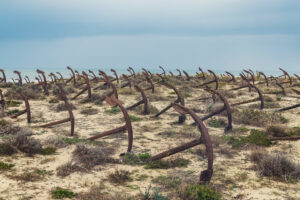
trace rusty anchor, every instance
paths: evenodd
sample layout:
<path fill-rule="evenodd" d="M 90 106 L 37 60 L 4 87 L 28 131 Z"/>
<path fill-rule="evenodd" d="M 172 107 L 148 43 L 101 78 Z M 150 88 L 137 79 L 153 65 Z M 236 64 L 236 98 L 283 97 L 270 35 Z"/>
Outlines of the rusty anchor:
<path fill-rule="evenodd" d="M 28 99 L 28 98 L 25 94 L 21 93 L 20 95 L 22 98 L 24 100 L 26 109 L 22 111 L 20 111 L 12 116 L 10 117 L 14 119 L 26 113 L 27 113 L 27 123 L 31 123 L 31 114 L 30 105 Z"/>
<path fill-rule="evenodd" d="M 60 77 L 60 81 L 64 82 L 64 77 L 63 76 L 60 72 L 56 72 Z"/>
<path fill-rule="evenodd" d="M 130 89 L 132 85 L 131 82 L 131 81 L 129 77 L 131 77 L 124 74 L 122 74 L 123 80 L 124 78 L 125 83 L 121 85 L 121 88 L 125 88 L 127 85 Z"/>
<path fill-rule="evenodd" d="M 71 78 L 66 81 L 66 83 L 68 83 L 73 80 L 73 85 L 75 86 L 77 84 L 76 81 L 76 76 L 72 68 L 68 66 L 67 65 L 67 69 L 70 70 L 71 74 Z"/>
<path fill-rule="evenodd" d="M 131 110 L 136 107 L 142 104 L 144 104 L 144 107 L 143 114 L 149 114 L 148 107 L 148 100 L 146 96 L 144 91 L 137 85 L 134 85 L 134 87 L 136 90 L 136 91 L 141 93 L 142 100 L 139 101 L 131 106 L 130 106 L 125 109 L 130 110 Z"/>
<path fill-rule="evenodd" d="M 15 70 L 12 72 L 18 75 L 18 79 L 15 79 L 18 81 L 18 85 L 21 86 L 22 86 L 22 81 L 21 72 L 20 72 L 16 70 Z"/>
<path fill-rule="evenodd" d="M 166 74 L 165 69 L 161 66 L 158 67 L 163 71 L 161 74 L 161 75 L 166 76 Z"/>
<path fill-rule="evenodd" d="M 205 80 L 206 78 L 205 74 L 201 67 L 198 68 L 201 73 L 202 76 L 199 78 L 202 78 L 202 80 Z"/>
<path fill-rule="evenodd" d="M 181 77 L 182 75 L 180 69 L 176 69 L 177 72 L 178 70 L 179 75 L 177 76 Z"/>
<path fill-rule="evenodd" d="M 154 85 L 152 81 L 151 77 L 149 77 L 148 73 L 144 72 L 143 71 L 143 75 L 148 83 L 150 84 L 150 87 L 144 89 L 145 91 L 150 90 L 151 90 L 153 94 L 154 92 Z"/>
<path fill-rule="evenodd" d="M 1 82 L 6 83 L 6 77 L 5 73 L 3 69 L 0 69 L 0 71 L 2 74 L 2 78 L 0 78 L 0 82 L 3 83 Z"/>
<path fill-rule="evenodd" d="M 183 71 L 183 72 L 185 75 L 187 79 L 188 82 L 189 80 L 190 82 L 191 78 L 188 73 L 184 70 Z"/>
<path fill-rule="evenodd" d="M 127 71 L 130 72 L 131 75 L 128 77 L 132 77 L 133 76 L 135 80 L 136 76 L 134 69 L 132 67 L 128 67 Z"/>
<path fill-rule="evenodd" d="M 109 96 L 109 97 L 113 95 L 114 95 L 114 98 L 118 99 L 118 95 L 116 86 L 112 83 L 106 73 L 100 70 L 98 70 L 99 75 L 103 77 L 105 82 L 106 82 L 108 86 L 112 88 L 112 91 L 110 93 L 109 92 L 107 96 Z M 102 99 L 100 100 L 103 101 L 105 97 Z"/>
<path fill-rule="evenodd" d="M 219 89 L 218 88 L 218 84 L 219 86 L 218 82 L 218 78 L 215 73 L 211 70 L 208 70 L 209 73 L 213 75 L 214 79 L 210 81 L 203 83 L 198 86 L 199 87 L 205 86 L 212 83 L 215 83 L 215 90 Z"/>
<path fill-rule="evenodd" d="M 82 78 L 83 78 L 85 82 L 83 83 L 87 85 L 81 90 L 83 91 L 81 91 L 72 98 L 72 100 L 75 100 L 78 96 L 82 95 L 85 91 L 88 91 L 88 99 L 91 99 L 92 95 L 91 89 L 88 76 L 85 72 L 82 72 L 82 75 L 77 75 Z"/>
<path fill-rule="evenodd" d="M 192 110 L 187 108 L 182 105 L 175 103 L 170 104 L 181 114 L 183 115 L 190 114 L 193 119 L 197 125 L 198 128 L 201 134 L 201 137 L 192 141 L 176 147 L 170 149 L 154 156 L 145 161 L 148 162 L 155 161 L 175 154 L 200 144 L 205 144 L 206 148 L 206 153 L 208 161 L 208 165 L 206 170 L 202 171 L 200 175 L 200 182 L 202 183 L 206 183 L 210 182 L 211 179 L 213 174 L 213 149 L 212 142 L 208 133 L 207 129 L 201 120 Z"/>
<path fill-rule="evenodd" d="M 69 114 L 69 117 L 65 119 L 53 122 L 43 125 L 39 126 L 42 128 L 47 128 L 56 125 L 68 122 L 70 121 L 71 127 L 71 136 L 75 135 L 74 134 L 75 123 L 75 119 L 72 111 L 72 107 L 69 103 L 64 91 L 61 85 L 59 83 L 58 86 L 60 90 L 60 97 L 64 102 Z"/>
<path fill-rule="evenodd" d="M 117 70 L 111 69 L 111 72 L 115 75 L 115 79 L 111 81 L 117 80 L 115 81 L 117 81 L 117 84 L 119 84 L 119 80 L 118 75 L 116 71 Z"/>
<path fill-rule="evenodd" d="M 226 70 L 226 74 L 227 74 L 232 78 L 226 82 L 236 82 L 236 80 L 235 76 L 231 73 L 227 71 Z"/>
<path fill-rule="evenodd" d="M 292 84 L 292 79 L 287 71 L 286 71 L 279 67 L 279 71 L 280 69 L 282 71 L 285 78 L 287 77 L 285 76 L 287 76 L 289 80 L 287 81 L 289 82 L 283 82 L 280 84 L 289 83 L 290 87 Z"/>
<path fill-rule="evenodd" d="M 173 90 L 176 94 L 177 95 L 177 99 L 173 102 L 176 103 L 180 103 L 183 107 L 184 105 L 184 98 L 180 92 L 175 87 L 169 83 L 165 82 L 162 82 L 160 83 L 168 88 L 173 89 Z M 158 117 L 162 114 L 164 113 L 171 108 L 172 108 L 172 103 L 171 103 L 154 116 L 154 117 Z M 180 115 L 179 118 L 178 123 L 183 123 L 185 121 L 186 117 L 185 115 Z"/>
<path fill-rule="evenodd" d="M 47 81 L 45 74 L 45 72 L 41 70 L 37 69 L 36 72 L 42 76 L 43 80 L 41 79 L 40 85 L 41 84 L 42 85 L 44 92 L 44 94 L 48 96 L 49 94 L 48 88 Z"/>
<path fill-rule="evenodd" d="M 108 104 L 114 107 L 117 106 L 119 107 L 123 114 L 125 121 L 125 125 L 122 126 L 108 131 L 103 132 L 100 134 L 88 138 L 89 140 L 93 140 L 106 136 L 122 132 L 127 130 L 128 134 L 128 145 L 127 152 L 131 152 L 133 143 L 133 132 L 130 118 L 129 117 L 127 110 L 122 106 L 122 102 L 116 98 L 110 97 L 107 96 L 105 99 Z"/>

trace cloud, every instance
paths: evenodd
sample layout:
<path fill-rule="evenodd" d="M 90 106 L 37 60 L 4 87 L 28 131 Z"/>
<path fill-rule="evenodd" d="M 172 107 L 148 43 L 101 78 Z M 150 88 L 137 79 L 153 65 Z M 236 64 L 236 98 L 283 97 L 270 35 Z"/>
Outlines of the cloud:
<path fill-rule="evenodd" d="M 209 0 L 204 1 L 194 0 L 113 0 L 106 1 L 100 0 L 27 0 L 0 1 L 0 40 L 13 39 L 51 39 L 67 37 L 72 37 L 106 35 L 139 35 L 143 34 L 156 35 L 230 35 L 257 34 L 299 34 L 300 30 L 299 26 L 300 20 L 300 2 L 297 0 L 242 0 Z"/>

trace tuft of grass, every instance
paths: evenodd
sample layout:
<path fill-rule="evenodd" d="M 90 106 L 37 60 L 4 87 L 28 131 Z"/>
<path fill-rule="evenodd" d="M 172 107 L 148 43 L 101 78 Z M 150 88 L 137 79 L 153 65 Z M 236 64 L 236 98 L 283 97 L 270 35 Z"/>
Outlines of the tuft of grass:
<path fill-rule="evenodd" d="M 8 125 L 10 125 L 8 124 L 10 123 L 5 120 L 1 119 L 0 122 L 0 127 L 4 127 Z"/>
<path fill-rule="evenodd" d="M 290 182 L 296 182 L 300 180 L 300 165 L 293 162 L 286 157 L 286 153 L 279 153 L 281 152 L 270 153 L 257 151 L 255 151 L 251 153 L 250 158 L 256 165 L 256 170 L 258 171 L 259 175 L 269 177 L 278 178 L 283 181 Z"/>
<path fill-rule="evenodd" d="M 51 98 L 49 101 L 49 103 L 53 103 L 52 104 L 60 102 L 59 101 L 59 100 L 55 98 Z"/>
<path fill-rule="evenodd" d="M 17 107 L 22 104 L 22 102 L 13 100 L 7 100 L 5 103 L 7 107 Z"/>
<path fill-rule="evenodd" d="M 72 198 L 78 195 L 78 194 L 71 191 L 67 189 L 59 188 L 61 187 L 57 187 L 51 192 L 52 194 L 52 198 L 56 199 L 71 198 Z"/>
<path fill-rule="evenodd" d="M 94 115 L 98 113 L 99 112 L 98 109 L 92 108 L 86 108 L 80 111 L 82 112 L 79 113 L 86 115 Z"/>
<path fill-rule="evenodd" d="M 239 148 L 244 146 L 247 144 L 254 144 L 260 146 L 270 146 L 272 143 L 270 139 L 268 139 L 267 134 L 261 131 L 254 129 L 253 128 L 250 132 L 250 135 L 246 136 L 240 136 L 237 138 L 232 136 L 226 138 L 232 146 L 232 148 Z"/>
<path fill-rule="evenodd" d="M 111 114 L 116 114 L 120 112 L 120 108 L 118 107 L 112 107 L 111 109 L 103 111 L 106 113 Z"/>
<path fill-rule="evenodd" d="M 96 141 L 92 141 L 84 138 L 62 138 L 62 141 L 65 143 L 70 145 L 80 143 L 81 143 L 96 145 L 100 143 Z"/>
<path fill-rule="evenodd" d="M 161 186 L 166 189 L 177 189 L 177 188 L 181 183 L 181 181 L 179 177 L 171 176 L 159 176 L 155 178 L 152 181 L 152 182 L 157 184 Z"/>
<path fill-rule="evenodd" d="M 221 128 L 222 126 L 222 122 L 221 122 L 217 119 L 216 118 L 212 118 L 208 123 L 209 126 L 212 127 L 217 128 Z"/>
<path fill-rule="evenodd" d="M 180 195 L 182 199 L 195 200 L 219 200 L 221 199 L 221 195 L 216 191 L 209 186 L 207 185 L 190 185 L 183 188 L 181 192 L 180 190 Z"/>
<path fill-rule="evenodd" d="M 122 161 L 124 164 L 131 165 L 137 165 L 142 164 L 142 161 L 138 158 L 140 157 L 132 153 L 127 153 L 122 157 Z"/>
<path fill-rule="evenodd" d="M 45 155 L 51 155 L 55 154 L 57 149 L 55 148 L 57 147 L 45 147 L 47 148 L 43 148 L 40 153 L 40 154 Z"/>
<path fill-rule="evenodd" d="M 234 112 L 233 114 L 233 118 L 236 124 L 237 123 L 241 123 L 243 124 L 256 126 L 263 127 L 273 123 L 285 123 L 288 121 L 285 117 L 280 114 L 276 113 L 272 113 L 260 110 L 257 110 L 248 108 L 241 111 Z"/>
<path fill-rule="evenodd" d="M 75 149 L 72 154 L 75 161 L 79 166 L 88 169 L 90 169 L 97 165 L 104 165 L 108 163 L 116 163 L 116 160 L 110 157 L 113 153 L 113 149 L 102 147 L 104 146 L 98 146 L 93 148 L 89 148 L 85 145 L 81 143 L 80 143 L 78 144 L 77 144 Z"/>
<path fill-rule="evenodd" d="M 4 170 L 8 170 L 15 166 L 16 165 L 12 164 L 5 163 L 1 161 L 0 162 L 0 171 Z"/>
<path fill-rule="evenodd" d="M 129 119 L 130 117 L 131 122 L 137 122 L 142 120 L 142 119 L 136 116 L 132 115 L 129 114 Z M 126 119 L 122 118 L 122 121 L 125 122 L 125 120 Z"/>
<path fill-rule="evenodd" d="M 108 180 L 112 183 L 118 184 L 120 185 L 124 185 L 126 182 L 131 181 L 132 181 L 131 174 L 129 171 L 123 170 L 118 170 L 114 171 L 115 172 L 109 174 L 108 176 Z"/>
<path fill-rule="evenodd" d="M 178 158 L 174 160 L 170 160 L 164 161 L 166 160 L 151 161 L 146 163 L 144 167 L 146 169 L 166 169 L 178 167 L 182 168 L 183 167 L 187 167 L 187 166 L 190 162 L 189 160 L 180 158 Z"/>
<path fill-rule="evenodd" d="M 87 170 L 77 165 L 76 163 L 69 162 L 60 166 L 56 169 L 57 172 L 57 176 L 64 177 L 65 177 L 75 172 L 78 172 L 87 171 Z"/>
<path fill-rule="evenodd" d="M 34 172 L 30 171 L 32 172 L 23 172 L 22 174 L 16 175 L 10 175 L 11 178 L 15 180 L 26 182 L 32 182 L 41 180 L 43 177 L 43 176 L 35 172 Z"/>
<path fill-rule="evenodd" d="M 53 175 L 52 171 L 37 169 L 36 168 L 34 172 L 39 175 L 44 176 L 49 175 Z"/>
<path fill-rule="evenodd" d="M 6 114 L 11 115 L 19 112 L 19 109 L 12 109 L 14 110 L 10 110 L 6 112 Z"/>
<path fill-rule="evenodd" d="M 144 162 L 146 160 L 150 158 L 151 158 L 151 154 L 147 153 L 140 153 L 142 154 L 138 154 L 138 158 L 142 161 Z"/>
<path fill-rule="evenodd" d="M 6 143 L 0 143 L 0 155 L 11 155 L 17 152 L 10 144 Z"/>
<path fill-rule="evenodd" d="M 17 133 L 14 137 L 10 139 L 9 144 L 16 148 L 22 152 L 26 153 L 30 155 L 36 154 L 41 152 L 42 148 L 42 146 L 40 142 L 40 140 L 35 139 L 23 133 Z"/>

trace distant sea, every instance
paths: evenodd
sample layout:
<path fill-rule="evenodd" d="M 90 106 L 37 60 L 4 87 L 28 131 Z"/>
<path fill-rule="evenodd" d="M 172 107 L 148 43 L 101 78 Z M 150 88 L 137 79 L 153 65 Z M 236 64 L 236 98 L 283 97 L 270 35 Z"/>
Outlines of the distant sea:
<path fill-rule="evenodd" d="M 47 67 L 49 68 L 38 67 L 14 68 L 8 67 L 10 68 L 2 68 L 5 72 L 7 79 L 7 81 L 12 82 L 12 78 L 16 79 L 17 75 L 12 72 L 15 70 L 17 70 L 21 72 L 22 77 L 28 76 L 31 81 L 35 81 L 35 77 L 37 76 L 36 68 L 37 69 L 43 70 L 48 76 L 50 72 L 52 72 L 56 74 L 56 72 L 60 72 L 64 77 L 64 78 L 68 78 L 72 75 L 70 75 L 70 71 L 66 67 Z M 112 68 L 105 67 L 97 67 L 92 68 L 84 67 L 74 67 L 70 66 L 75 70 L 76 70 L 81 73 L 82 71 L 86 71 L 88 74 L 88 70 L 92 70 L 97 75 L 98 75 L 97 71 L 100 69 L 108 74 L 112 74 L 110 70 Z M 236 70 L 226 69 L 222 70 L 202 67 L 203 70 L 206 71 L 209 69 L 213 70 L 216 74 L 221 74 L 226 72 L 224 71 L 228 71 L 238 76 L 242 69 L 240 70 Z M 267 75 L 272 75 L 277 76 L 282 74 L 282 72 L 277 68 L 273 69 L 275 70 L 270 71 L 270 70 L 266 71 L 268 70 L 258 69 L 263 72 Z M 190 68 L 179 68 L 180 70 L 184 70 L 190 74 L 193 75 L 197 73 L 195 72 L 199 72 L 198 67 L 196 67 L 192 69 Z M 118 74 L 129 74 L 126 67 L 118 68 L 116 67 L 112 69 L 116 70 Z M 143 67 L 148 70 L 153 73 L 160 73 L 163 71 L 158 67 Z M 300 75 L 300 69 L 296 70 L 285 70 L 292 75 L 292 74 L 296 74 Z M 171 68 L 164 67 L 167 73 L 171 70 L 175 75 L 178 74 L 178 73 L 175 68 L 169 69 Z M 132 67 L 135 71 L 137 73 L 142 71 L 141 69 L 142 67 Z M 255 69 L 251 69 L 255 72 L 257 70 Z M 50 77 L 46 77 L 49 78 L 50 80 Z M 246 69 L 248 68 L 243 68 Z"/>

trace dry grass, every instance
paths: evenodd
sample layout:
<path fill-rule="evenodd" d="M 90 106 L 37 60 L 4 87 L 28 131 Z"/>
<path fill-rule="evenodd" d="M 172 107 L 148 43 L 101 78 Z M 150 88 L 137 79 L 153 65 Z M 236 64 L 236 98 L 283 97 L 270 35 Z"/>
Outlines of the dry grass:
<path fill-rule="evenodd" d="M 73 158 L 78 165 L 87 169 L 90 169 L 97 165 L 103 165 L 109 163 L 114 163 L 117 161 L 109 157 L 113 154 L 113 150 L 110 148 L 106 148 L 102 146 L 99 146 L 90 148 L 85 145 L 81 143 L 80 143 L 76 145 L 76 149 L 73 152 Z"/>
<path fill-rule="evenodd" d="M 69 162 L 60 166 L 56 169 L 57 173 L 57 176 L 64 177 L 65 177 L 75 172 L 87 172 L 87 170 L 86 169 L 79 166 L 75 163 Z"/>
<path fill-rule="evenodd" d="M 281 180 L 288 182 L 296 182 L 300 180 L 300 165 L 293 162 L 287 158 L 286 153 L 280 152 L 267 153 L 265 152 L 259 151 L 255 151 L 251 153 L 250 158 L 256 165 L 255 168 L 258 171 L 259 175 L 269 177 L 278 178 Z"/>
<path fill-rule="evenodd" d="M 127 182 L 132 180 L 131 175 L 132 174 L 128 171 L 124 170 L 117 170 L 113 172 L 108 175 L 108 180 L 112 183 L 120 185 L 123 185 Z"/>
<path fill-rule="evenodd" d="M 38 140 L 31 137 L 27 135 L 22 133 L 19 133 L 15 135 L 9 140 L 9 144 L 16 148 L 20 151 L 26 153 L 30 155 L 36 154 L 41 152 L 42 148 L 41 142 Z"/>

